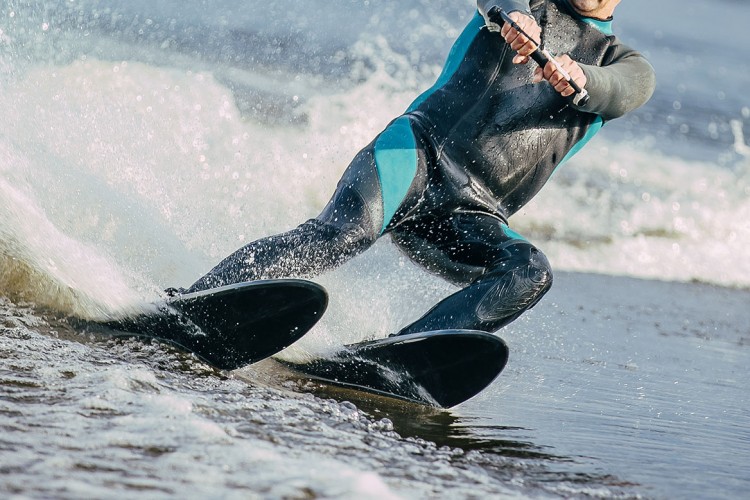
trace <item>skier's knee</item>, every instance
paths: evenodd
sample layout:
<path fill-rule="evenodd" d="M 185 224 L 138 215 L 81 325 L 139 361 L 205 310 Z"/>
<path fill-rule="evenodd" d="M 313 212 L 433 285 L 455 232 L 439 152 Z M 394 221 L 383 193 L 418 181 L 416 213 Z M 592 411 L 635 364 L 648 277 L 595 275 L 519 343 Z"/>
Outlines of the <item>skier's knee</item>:
<path fill-rule="evenodd" d="M 528 242 L 518 242 L 506 248 L 506 255 L 491 269 L 476 281 L 488 284 L 495 284 L 484 294 L 477 307 L 477 315 L 484 321 L 493 321 L 505 318 L 509 322 L 516 318 L 521 313 L 533 307 L 551 287 L 553 278 L 551 267 L 545 255 Z"/>

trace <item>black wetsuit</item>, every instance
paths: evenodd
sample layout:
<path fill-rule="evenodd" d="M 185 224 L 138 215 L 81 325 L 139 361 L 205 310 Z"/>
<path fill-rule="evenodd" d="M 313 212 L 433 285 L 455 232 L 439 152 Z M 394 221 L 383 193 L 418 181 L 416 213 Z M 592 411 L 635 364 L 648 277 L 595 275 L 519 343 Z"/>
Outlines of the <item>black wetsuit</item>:
<path fill-rule="evenodd" d="M 620 43 L 610 32 L 610 22 L 579 17 L 564 0 L 534 1 L 508 0 L 478 1 L 479 10 L 456 41 L 438 81 L 355 157 L 340 181 L 330 202 L 319 216 L 286 233 L 255 241 L 229 256 L 188 290 L 193 291 L 244 281 L 285 277 L 311 277 L 333 268 L 366 249 L 384 234 L 390 234 L 396 245 L 418 263 L 463 288 L 442 301 L 399 334 L 448 328 L 496 331 L 536 303 L 552 284 L 552 273 L 547 259 L 538 249 L 508 227 L 507 220 L 540 190 L 558 166 L 582 146 L 607 121 L 643 104 L 654 90 L 653 70 L 641 55 Z M 575 107 L 546 83 L 531 83 L 535 63 L 516 65 L 510 62 L 514 54 L 484 15 L 496 4 L 508 11 L 523 10 L 533 14 L 542 27 L 546 48 L 557 54 L 566 53 L 580 63 L 588 79 L 586 87 L 592 96 L 586 108 Z"/>

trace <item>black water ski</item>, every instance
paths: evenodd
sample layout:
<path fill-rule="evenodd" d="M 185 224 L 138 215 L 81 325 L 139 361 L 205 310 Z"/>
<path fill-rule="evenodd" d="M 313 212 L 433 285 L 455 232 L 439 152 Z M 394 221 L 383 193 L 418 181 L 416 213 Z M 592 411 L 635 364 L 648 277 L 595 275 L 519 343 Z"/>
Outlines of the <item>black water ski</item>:
<path fill-rule="evenodd" d="M 508 349 L 504 341 L 498 337 L 481 331 L 461 330 L 444 330 L 399 336 L 347 346 L 330 359 L 318 359 L 303 363 L 281 362 L 286 366 L 311 378 L 335 385 L 353 388 L 423 404 L 447 408 L 454 406 L 474 396 L 486 387 L 500 374 L 508 361 Z"/>
<path fill-rule="evenodd" d="M 327 306 L 327 293 L 320 285 L 304 280 L 285 279 L 249 282 L 180 295 L 155 305 L 154 312 L 98 324 L 112 330 L 109 334 L 145 337 L 167 342 L 192 353 L 218 369 L 232 370 L 259 361 L 284 349 L 304 335 L 321 317 Z"/>

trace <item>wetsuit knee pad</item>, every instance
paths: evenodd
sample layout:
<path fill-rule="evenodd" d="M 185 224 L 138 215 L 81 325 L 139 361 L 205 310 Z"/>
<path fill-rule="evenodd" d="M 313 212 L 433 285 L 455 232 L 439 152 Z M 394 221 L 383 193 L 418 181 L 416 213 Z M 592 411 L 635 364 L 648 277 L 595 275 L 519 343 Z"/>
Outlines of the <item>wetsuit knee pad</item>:
<path fill-rule="evenodd" d="M 536 304 L 551 287 L 553 278 L 551 267 L 545 255 L 530 243 L 523 241 L 517 241 L 504 248 L 504 256 L 486 273 L 476 280 L 474 285 L 483 289 L 483 294 L 476 307 L 476 314 L 481 321 L 492 323 L 500 321 L 502 327 Z"/>
<path fill-rule="evenodd" d="M 444 299 L 418 320 L 400 331 L 399 335 L 423 331 L 446 329 L 473 329 L 491 332 L 501 328 L 517 318 L 525 311 L 534 306 L 552 285 L 552 272 L 546 257 L 538 250 L 526 241 L 514 240 L 501 249 L 502 256 L 489 270 L 466 287 Z"/>

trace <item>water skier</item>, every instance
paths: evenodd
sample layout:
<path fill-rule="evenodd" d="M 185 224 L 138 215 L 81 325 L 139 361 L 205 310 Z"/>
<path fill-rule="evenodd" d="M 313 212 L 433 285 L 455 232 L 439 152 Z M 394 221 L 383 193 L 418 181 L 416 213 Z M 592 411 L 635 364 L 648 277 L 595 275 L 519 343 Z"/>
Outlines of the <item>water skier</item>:
<path fill-rule="evenodd" d="M 643 105 L 655 90 L 654 70 L 644 57 L 612 35 L 612 17 L 619 0 L 478 0 L 478 11 L 453 45 L 439 80 L 354 157 L 321 215 L 288 232 L 254 241 L 231 254 L 186 291 L 191 292 L 239 282 L 290 277 L 312 277 L 338 266 L 371 246 L 379 238 L 389 233 L 400 250 L 428 270 L 461 287 L 398 334 L 444 329 L 474 329 L 492 332 L 509 323 L 537 303 L 553 284 L 549 261 L 539 249 L 508 226 L 508 219 L 535 196 L 558 166 L 580 149 L 605 123 Z M 559 54 L 541 67 L 529 59 L 541 55 Z"/>

